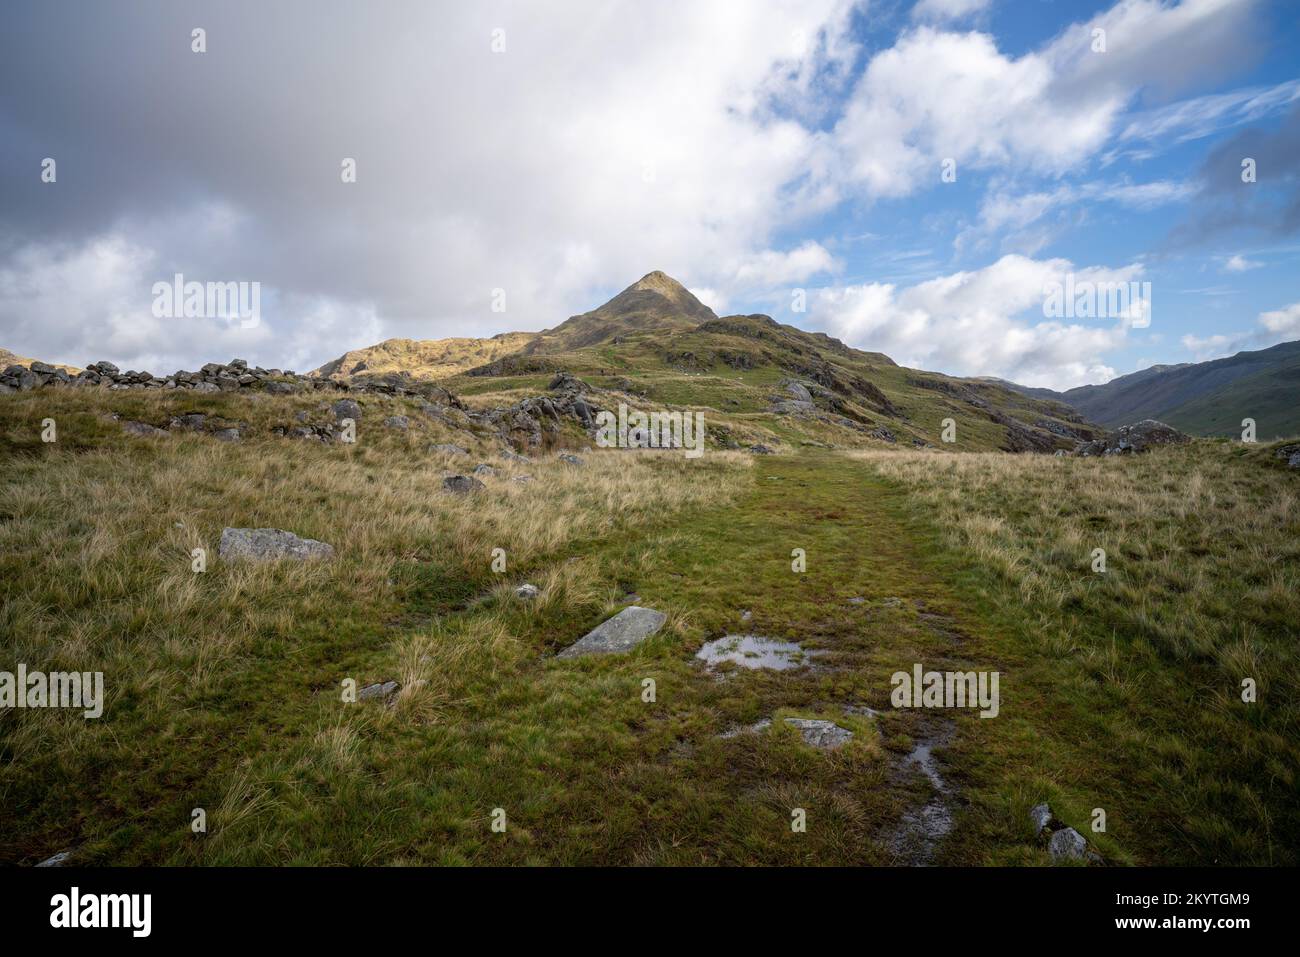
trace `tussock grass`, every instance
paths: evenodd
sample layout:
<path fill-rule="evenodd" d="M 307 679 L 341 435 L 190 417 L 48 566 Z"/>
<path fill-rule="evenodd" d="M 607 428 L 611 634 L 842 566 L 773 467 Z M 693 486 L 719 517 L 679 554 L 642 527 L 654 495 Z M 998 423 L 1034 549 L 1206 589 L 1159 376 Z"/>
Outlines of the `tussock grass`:
<path fill-rule="evenodd" d="M 585 465 L 576 469 L 544 451 L 530 464 L 498 459 L 499 445 L 471 441 L 399 402 L 366 396 L 357 445 L 327 445 L 272 436 L 271 425 L 294 424 L 297 411 L 326 422 L 329 408 L 319 397 L 243 398 L 70 390 L 6 397 L 0 412 L 6 466 L 0 481 L 0 667 L 105 672 L 106 718 L 93 722 L 55 709 L 0 712 L 0 793 L 8 825 L 0 830 L 0 861 L 37 857 L 53 844 L 75 843 L 108 860 L 164 860 L 177 854 L 194 806 L 210 811 L 213 859 L 246 860 L 280 846 L 262 839 L 268 817 L 284 825 L 304 795 L 302 779 L 349 780 L 375 774 L 373 749 L 388 729 L 432 728 L 557 644 L 570 641 L 615 603 L 617 587 L 581 556 L 587 548 L 733 496 L 745 480 L 747 459 L 716 453 L 695 464 L 674 453 L 583 452 Z M 334 545 L 335 562 L 226 564 L 217 555 L 222 527 L 278 527 Z M 128 436 L 109 413 L 163 425 L 171 415 L 197 410 L 245 424 L 245 439 L 232 445 L 206 435 Z M 338 707 L 339 682 L 347 676 L 364 685 L 394 677 L 403 687 L 390 706 Z M 460 497 L 441 491 L 442 475 L 467 472 L 480 460 L 498 469 L 481 493 Z M 535 608 L 513 600 L 513 587 L 532 576 L 543 590 Z M 472 445 L 472 456 L 450 458 L 427 449 L 447 440 Z M 385 429 L 381 419 L 397 412 L 413 417 L 410 432 Z M 59 423 L 59 442 L 39 443 L 40 422 L 50 416 Z M 194 573 L 190 551 L 206 548 L 207 571 Z M 505 574 L 490 570 L 496 548 L 506 550 Z"/>
<path fill-rule="evenodd" d="M 1000 648 L 1019 665 L 1003 708 L 1051 735 L 1051 757 L 1039 763 L 1039 799 L 1058 788 L 1059 804 L 1104 807 L 1133 855 L 1152 863 L 1293 863 L 1300 830 L 1300 646 L 1300 484 L 1272 458 L 1270 446 L 1251 449 L 1228 442 L 1201 441 L 1140 456 L 1087 459 L 1025 456 L 848 453 L 906 490 L 917 511 L 933 524 L 1007 624 Z M 1242 702 L 1242 680 L 1250 678 L 1258 685 L 1258 702 Z M 1106 574 L 1092 571 L 1093 549 L 1106 550 Z"/>

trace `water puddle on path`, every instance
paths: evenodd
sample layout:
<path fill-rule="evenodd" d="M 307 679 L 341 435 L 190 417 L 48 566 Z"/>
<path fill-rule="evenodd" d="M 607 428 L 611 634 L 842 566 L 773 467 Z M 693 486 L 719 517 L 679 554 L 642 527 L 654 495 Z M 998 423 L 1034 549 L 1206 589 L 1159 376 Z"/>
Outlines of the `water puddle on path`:
<path fill-rule="evenodd" d="M 706 642 L 695 655 L 713 668 L 726 661 L 751 670 L 764 669 L 781 671 L 794 669 L 806 665 L 813 653 L 805 650 L 796 643 L 754 635 L 728 635 L 721 638 Z"/>
<path fill-rule="evenodd" d="M 953 725 L 949 722 L 927 736 L 917 738 L 913 748 L 901 763 L 902 773 L 910 773 L 919 770 L 932 786 L 933 794 L 921 807 L 907 811 L 885 842 L 901 864 L 913 866 L 927 866 L 932 863 L 936 847 L 952 830 L 954 821 L 952 789 L 943 777 L 933 750 L 946 746 L 953 737 Z"/>

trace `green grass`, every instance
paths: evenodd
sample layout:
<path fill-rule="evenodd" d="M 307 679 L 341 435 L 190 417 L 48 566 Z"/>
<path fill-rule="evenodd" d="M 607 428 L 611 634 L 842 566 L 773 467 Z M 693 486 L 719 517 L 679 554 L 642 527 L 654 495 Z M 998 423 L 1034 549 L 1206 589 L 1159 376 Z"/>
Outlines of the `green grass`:
<path fill-rule="evenodd" d="M 1045 799 L 1113 863 L 1296 863 L 1295 479 L 1266 454 L 1203 443 L 1146 457 L 1102 460 L 890 452 L 865 457 L 814 450 L 768 457 L 597 452 L 578 470 L 551 460 L 508 466 L 482 497 L 453 500 L 437 491 L 444 468 L 491 457 L 486 441 L 460 464 L 427 453 L 430 442 L 472 441 L 420 416 L 410 434 L 375 426 L 402 403 L 366 397 L 359 445 L 326 447 L 267 435 L 299 411 L 324 416 L 318 397 L 247 399 L 51 389 L 0 401 L 0 589 L 4 666 L 105 670 L 109 707 L 98 722 L 55 711 L 0 712 L 0 861 L 31 863 L 67 846 L 102 864 L 889 864 L 898 822 L 932 795 L 905 757 L 915 742 L 950 728 L 951 744 L 939 751 L 958 826 L 935 860 L 971 864 L 1043 864 L 1049 859 L 1028 828 L 1028 807 Z M 1001 715 L 892 709 L 889 676 L 918 662 L 933 670 L 999 670 Z M 215 541 L 223 524 L 280 526 L 336 545 L 336 562 L 247 568 L 218 562 Z M 705 640 L 744 631 L 801 642 L 817 666 L 797 672 L 706 671 L 693 656 Z M 627 593 L 671 616 L 662 632 L 628 655 L 568 660 L 553 655 L 622 607 Z M 107 412 L 159 423 L 196 405 L 249 425 L 246 441 L 230 446 L 203 436 L 126 437 Z M 851 744 L 829 754 L 808 747 L 781 717 L 826 717 L 855 732 Z M 342 678 L 403 684 L 393 707 L 340 700 Z M 1251 708 L 1232 701 L 1242 669 L 1258 676 L 1262 700 Z M 1085 562 L 1093 540 L 1109 552 L 1111 572 L 1099 582 Z M 542 589 L 535 603 L 517 601 L 512 586 L 529 579 Z M 189 571 L 189 549 L 209 548 L 209 571 Z M 722 738 L 719 734 L 772 717 L 768 731 Z M 37 438 L 44 416 L 60 423 L 55 447 Z M 1107 833 L 1088 830 L 1092 807 L 1107 809 Z M 508 550 L 508 573 L 490 571 L 491 548 Z M 208 833 L 190 832 L 192 809 L 206 809 Z M 792 809 L 807 811 L 807 833 L 791 832 Z M 806 550 L 806 571 L 791 570 L 793 548 Z M 495 808 L 506 811 L 505 833 L 490 828 Z"/>

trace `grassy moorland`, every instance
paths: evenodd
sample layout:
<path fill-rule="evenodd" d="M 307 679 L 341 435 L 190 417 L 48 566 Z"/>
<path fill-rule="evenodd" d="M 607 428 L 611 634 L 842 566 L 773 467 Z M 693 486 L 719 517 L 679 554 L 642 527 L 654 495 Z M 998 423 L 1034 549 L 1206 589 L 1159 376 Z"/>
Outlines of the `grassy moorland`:
<path fill-rule="evenodd" d="M 486 439 L 455 460 L 429 450 L 431 443 L 467 440 L 395 401 L 367 397 L 357 445 L 323 445 L 270 436 L 270 426 L 325 415 L 319 397 L 249 397 L 45 390 L 0 401 L 0 645 L 4 667 L 104 670 L 108 702 L 100 720 L 52 710 L 0 712 L 0 861 L 30 863 L 69 847 L 84 861 L 109 864 L 731 864 L 1048 863 L 1026 813 L 1044 799 L 1113 863 L 1296 863 L 1295 531 L 1295 479 L 1259 452 L 1206 443 L 1132 459 L 1089 460 L 936 452 L 843 453 L 811 448 L 780 455 L 593 452 L 576 469 L 546 455 L 529 464 L 504 462 Z M 1002 672 L 999 718 L 891 709 L 889 675 L 914 664 Z M 223 525 L 281 527 L 334 545 L 334 562 L 250 566 L 221 563 L 215 545 Z M 791 672 L 707 671 L 693 656 L 705 641 L 742 630 L 801 643 L 815 666 Z M 629 595 L 670 615 L 668 627 L 631 653 L 570 661 L 553 655 L 623 606 Z M 937 746 L 955 828 L 933 848 L 918 847 L 906 825 L 935 793 L 909 757 L 925 741 Z M 128 436 L 109 414 L 156 423 L 195 407 L 248 425 L 239 444 L 202 435 Z M 807 746 L 781 717 L 831 718 L 855 737 L 832 753 Z M 442 494 L 440 476 L 483 460 L 500 469 L 470 498 Z M 342 702 L 340 681 L 402 683 L 394 704 Z M 1241 676 L 1257 677 L 1261 701 L 1249 707 L 1234 696 Z M 413 416 L 410 432 L 387 431 L 376 423 L 397 410 Z M 1089 571 L 1091 548 L 1107 549 L 1107 576 Z M 1091 808 L 1107 808 L 1107 833 L 1088 830 Z M 57 419 L 58 443 L 39 442 L 42 418 Z M 207 572 L 191 571 L 193 548 L 208 549 Z M 207 834 L 190 830 L 192 809 L 207 811 Z M 507 550 L 507 572 L 491 571 L 492 548 Z M 523 580 L 540 586 L 535 602 L 514 596 Z M 790 829 L 795 808 L 807 811 L 807 832 Z M 806 550 L 807 570 L 791 570 L 793 548 Z M 772 717 L 771 727 L 723 737 Z"/>
<path fill-rule="evenodd" d="M 1015 667 L 1003 686 L 1005 724 L 1021 747 L 965 751 L 966 766 L 976 768 L 986 800 L 973 814 L 990 833 L 997 831 L 998 803 L 987 798 L 1025 787 L 1059 795 L 1052 805 L 1070 807 L 1083 820 L 1094 806 L 1106 809 L 1110 831 L 1140 863 L 1296 864 L 1300 817 L 1300 487 L 1269 447 L 1204 441 L 1143 456 L 1094 459 L 990 455 L 853 454 L 878 474 L 905 489 L 915 509 L 944 531 L 944 545 L 963 559 L 961 577 L 986 596 L 982 603 L 1000 651 Z M 1242 701 L 1244 679 L 1256 683 L 1257 701 Z M 1094 548 L 1105 551 L 1105 573 L 1093 571 Z"/>

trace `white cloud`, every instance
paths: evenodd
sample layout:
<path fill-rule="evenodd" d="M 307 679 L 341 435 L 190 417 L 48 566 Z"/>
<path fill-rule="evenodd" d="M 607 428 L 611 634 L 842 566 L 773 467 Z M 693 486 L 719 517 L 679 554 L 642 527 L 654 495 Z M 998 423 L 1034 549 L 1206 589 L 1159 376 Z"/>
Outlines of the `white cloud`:
<path fill-rule="evenodd" d="M 1167 95 L 1191 83 L 1212 64 L 1227 64 L 1239 57 L 1252 0 L 1186 0 L 1174 7 L 1154 0 L 1126 0 L 1086 21 L 1069 27 L 1043 48 L 1015 57 L 1002 53 L 989 34 L 942 32 L 926 25 L 903 35 L 893 47 L 874 56 L 855 88 L 848 109 L 835 129 L 841 176 L 871 196 L 903 197 L 923 185 L 940 184 L 940 161 L 955 158 L 958 171 L 1012 166 L 1016 171 L 1058 175 L 1082 167 L 1107 144 L 1129 104 L 1146 88 Z M 1093 30 L 1105 31 L 1106 52 L 1093 51 Z"/>
<path fill-rule="evenodd" d="M 1276 342 L 1289 341 L 1295 339 L 1300 339 L 1300 301 L 1277 310 L 1262 312 L 1259 317 L 1259 323 Z"/>
<path fill-rule="evenodd" d="M 912 11 L 912 19 L 934 22 L 958 20 L 987 9 L 990 5 L 990 0 L 918 0 Z"/>
<path fill-rule="evenodd" d="M 882 283 L 826 288 L 809 298 L 809 322 L 860 349 L 884 352 L 903 365 L 938 370 L 960 375 L 995 375 L 1026 384 L 1061 389 L 1114 377 L 1114 370 L 1103 361 L 1104 354 L 1126 343 L 1127 321 L 1062 321 L 1043 318 L 1046 286 L 1072 273 L 1076 282 L 1134 282 L 1143 274 L 1140 264 L 1114 269 L 1095 267 L 1078 269 L 1065 259 L 1037 260 L 1010 254 L 983 269 L 959 272 L 903 288 Z"/>
<path fill-rule="evenodd" d="M 1262 263 L 1248 259 L 1239 254 L 1234 254 L 1223 261 L 1223 270 L 1227 272 L 1239 273 L 1262 267 Z"/>
<path fill-rule="evenodd" d="M 1300 301 L 1275 310 L 1260 312 L 1255 329 L 1244 333 L 1230 334 L 1215 334 L 1205 337 L 1189 334 L 1182 337 L 1181 342 L 1184 347 L 1193 353 L 1198 361 L 1232 355 L 1244 350 L 1259 350 L 1284 342 L 1300 340 Z"/>

